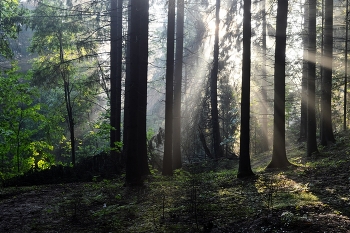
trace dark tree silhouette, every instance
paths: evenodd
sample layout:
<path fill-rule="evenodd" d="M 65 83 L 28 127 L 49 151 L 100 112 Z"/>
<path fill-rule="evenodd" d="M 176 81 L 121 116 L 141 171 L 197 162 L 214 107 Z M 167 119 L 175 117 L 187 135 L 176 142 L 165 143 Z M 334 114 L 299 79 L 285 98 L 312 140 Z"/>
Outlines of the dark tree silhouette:
<path fill-rule="evenodd" d="M 173 86 L 174 64 L 174 50 L 175 28 L 175 0 L 169 0 L 168 7 L 168 18 L 167 41 L 167 49 L 166 72 L 166 82 L 165 117 L 165 136 L 164 149 L 163 166 L 163 170 L 162 175 L 172 175 L 173 171 L 172 164 L 173 144 L 172 140 L 173 128 Z"/>
<path fill-rule="evenodd" d="M 323 146 L 327 146 L 329 142 L 335 142 L 332 126 L 331 106 L 332 84 L 333 48 L 333 0 L 325 0 L 325 14 L 324 37 L 324 46 L 323 71 L 323 75 L 321 85 L 321 114 L 320 131 L 321 143 Z"/>
<path fill-rule="evenodd" d="M 240 147 L 239 168 L 237 176 L 239 178 L 241 178 L 254 175 L 251 169 L 250 158 L 250 149 L 249 151 L 250 143 L 250 79 L 251 61 L 250 63 L 251 55 L 250 47 L 251 39 L 251 0 L 245 0 L 244 3 L 243 33 L 243 51 L 242 74 L 242 85 L 241 108 L 241 120 L 240 143 Z"/>
<path fill-rule="evenodd" d="M 127 109 L 129 120 L 128 118 L 127 134 L 125 143 L 126 165 L 126 185 L 138 185 L 142 184 L 142 176 L 150 174 L 147 159 L 146 132 L 146 119 L 147 97 L 147 78 L 148 56 L 148 36 L 149 4 L 148 0 L 141 1 L 137 0 L 130 0 L 129 27 L 129 58 L 127 72 L 131 73 L 126 77 L 130 79 L 126 82 L 128 86 L 126 95 L 128 95 Z"/>
<path fill-rule="evenodd" d="M 138 92 L 139 96 L 138 103 L 139 108 L 137 113 L 138 119 L 139 128 L 140 130 L 138 134 L 138 145 L 140 148 L 141 157 L 140 155 L 141 163 L 140 169 L 141 169 L 142 175 L 149 175 L 150 173 L 148 165 L 147 144 L 147 126 L 146 122 L 147 116 L 147 88 L 148 66 L 148 35 L 149 13 L 149 0 L 143 0 L 140 4 L 139 12 L 140 16 L 140 24 L 139 28 L 140 34 L 137 40 L 140 40 L 139 55 L 139 70 L 140 70 L 138 82 L 139 82 L 139 87 Z"/>
<path fill-rule="evenodd" d="M 308 95 L 307 104 L 307 156 L 311 156 L 313 153 L 317 152 L 316 131 L 316 127 L 315 104 L 315 89 L 316 67 L 316 0 L 309 0 L 309 20 L 308 33 L 309 37 L 308 42 L 308 67 L 307 90 L 307 97 Z"/>
<path fill-rule="evenodd" d="M 287 17 L 288 13 L 288 0 L 278 0 L 276 31 L 275 59 L 274 76 L 274 121 L 273 150 L 272 159 L 267 168 L 283 168 L 291 165 L 287 158 L 286 154 L 285 143 L 285 62 L 286 40 Z"/>
<path fill-rule="evenodd" d="M 214 47 L 213 62 L 213 66 L 211 71 L 210 84 L 211 109 L 212 128 L 213 132 L 213 141 L 214 153 L 216 158 L 222 157 L 223 153 L 221 145 L 220 146 L 221 141 L 220 128 L 219 124 L 218 107 L 218 103 L 217 96 L 218 98 L 217 89 L 218 72 L 219 66 L 218 68 L 219 52 L 219 29 L 220 19 L 219 15 L 220 9 L 220 0 L 216 0 L 216 11 L 215 32 Z"/>
<path fill-rule="evenodd" d="M 174 106 L 173 113 L 174 117 L 173 122 L 173 168 L 178 169 L 182 167 L 181 144 L 181 99 L 182 93 L 181 95 L 182 83 L 182 74 L 183 52 L 183 48 L 184 32 L 183 34 L 184 26 L 184 0 L 177 0 L 177 6 L 176 29 L 176 50 L 175 59 L 174 82 Z"/>
<path fill-rule="evenodd" d="M 110 60 L 110 122 L 111 128 L 110 133 L 110 137 L 111 157 L 117 161 L 118 152 L 115 148 L 116 146 L 116 142 L 121 142 L 121 92 L 122 70 L 122 24 L 123 0 L 111 0 L 111 12 L 110 10 L 111 18 L 111 37 Z"/>

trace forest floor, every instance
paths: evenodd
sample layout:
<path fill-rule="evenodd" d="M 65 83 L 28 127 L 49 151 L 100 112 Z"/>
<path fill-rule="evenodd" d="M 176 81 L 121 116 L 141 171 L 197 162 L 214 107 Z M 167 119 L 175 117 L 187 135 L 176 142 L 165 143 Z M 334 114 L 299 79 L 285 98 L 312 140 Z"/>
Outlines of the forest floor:
<path fill-rule="evenodd" d="M 249 233 L 256 232 L 350 232 L 350 139 L 348 134 L 337 137 L 337 143 L 328 148 L 323 148 L 318 156 L 306 159 L 303 144 L 290 146 L 287 151 L 288 159 L 297 166 L 286 170 L 264 170 L 271 157 L 271 152 L 252 157 L 253 170 L 256 174 L 255 179 L 237 179 L 237 160 L 206 161 L 202 163 L 187 165 L 182 169 L 175 171 L 174 177 L 163 177 L 155 170 L 142 187 L 123 187 L 123 177 L 107 180 L 96 178 L 91 182 L 2 188 L 0 192 L 0 232 L 199 232 L 245 232 Z"/>

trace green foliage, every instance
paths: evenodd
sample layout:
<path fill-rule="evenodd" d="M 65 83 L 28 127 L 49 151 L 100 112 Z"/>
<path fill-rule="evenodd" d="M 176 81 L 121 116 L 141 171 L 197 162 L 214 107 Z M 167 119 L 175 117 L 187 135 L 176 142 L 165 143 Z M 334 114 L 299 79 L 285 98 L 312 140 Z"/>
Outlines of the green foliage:
<path fill-rule="evenodd" d="M 30 48 L 31 51 L 35 51 L 41 54 L 53 53 L 58 56 L 52 56 L 50 59 L 59 58 L 59 52 L 57 55 L 56 51 L 59 51 L 62 47 L 66 50 L 73 51 L 71 55 L 76 56 L 76 54 L 83 55 L 89 50 L 94 48 L 85 45 L 83 46 L 76 41 L 81 38 L 80 35 L 83 32 L 85 25 L 78 20 L 78 16 L 72 17 L 70 13 L 72 9 L 65 5 L 64 1 L 59 1 L 41 0 L 33 12 L 30 27 L 35 31 Z M 70 57 L 70 53 L 66 53 L 66 58 Z"/>
<path fill-rule="evenodd" d="M 5 174 L 25 172 L 32 168 L 40 169 L 48 167 L 54 161 L 50 152 L 54 147 L 45 140 L 47 139 L 42 132 L 49 123 L 48 119 L 40 113 L 42 105 L 34 102 L 39 96 L 36 88 L 30 86 L 30 74 L 24 75 L 18 72 L 16 65 L 13 65 L 13 68 L 0 74 L 0 100 L 1 104 L 0 129 L 1 133 L 0 140 L 0 163 L 1 171 Z"/>
<path fill-rule="evenodd" d="M 110 127 L 108 116 L 101 114 L 98 118 L 93 121 L 88 122 L 81 139 L 79 141 L 77 153 L 79 157 L 93 156 L 102 152 L 108 152 L 111 150 L 115 150 L 120 152 L 122 147 L 122 142 L 115 142 L 115 147 L 113 148 L 110 147 L 109 140 L 111 125 Z"/>
<path fill-rule="evenodd" d="M 53 146 L 44 141 L 35 141 L 31 143 L 30 142 L 29 148 L 31 152 L 32 155 L 31 160 L 31 164 L 34 164 L 34 168 L 37 169 L 48 169 L 54 162 L 55 161 L 53 156 L 50 152 L 53 150 Z"/>
<path fill-rule="evenodd" d="M 13 51 L 11 50 L 9 40 L 16 38 L 21 29 L 21 26 L 25 21 L 24 15 L 25 16 L 27 12 L 24 8 L 19 6 L 19 0 L 2 0 L 0 3 L 0 56 L 7 58 L 13 58 Z"/>
<path fill-rule="evenodd" d="M 178 179 L 185 179 L 189 177 L 190 175 L 191 174 L 187 171 L 183 169 L 177 169 L 173 171 L 173 175 Z"/>
<path fill-rule="evenodd" d="M 29 50 L 38 53 L 39 56 L 33 59 L 33 68 L 34 84 L 37 84 L 48 93 L 54 93 L 56 98 L 45 97 L 46 101 L 55 106 L 55 115 L 62 119 L 67 123 L 65 128 L 58 120 L 58 125 L 63 128 L 62 133 L 57 136 L 56 141 L 60 148 L 60 155 L 64 160 L 70 153 L 80 157 L 91 156 L 110 149 L 108 142 L 109 126 L 106 122 L 104 117 L 97 114 L 100 110 L 105 111 L 104 106 L 107 102 L 100 93 L 99 76 L 97 69 L 97 53 L 96 34 L 89 34 L 94 26 L 93 21 L 97 19 L 90 15 L 91 11 L 95 7 L 90 8 L 84 5 L 73 5 L 65 1 L 43 0 L 39 0 L 36 8 L 32 11 L 30 27 L 34 30 L 34 33 Z M 74 141 L 77 146 L 73 147 L 70 135 L 74 135 Z M 82 15 L 83 9 L 80 7 L 87 7 L 86 12 Z M 120 149 L 119 144 L 113 149 Z"/>
<path fill-rule="evenodd" d="M 150 128 L 149 130 L 148 128 L 146 135 L 147 141 L 148 141 L 153 137 L 157 134 L 156 133 L 154 129 Z"/>

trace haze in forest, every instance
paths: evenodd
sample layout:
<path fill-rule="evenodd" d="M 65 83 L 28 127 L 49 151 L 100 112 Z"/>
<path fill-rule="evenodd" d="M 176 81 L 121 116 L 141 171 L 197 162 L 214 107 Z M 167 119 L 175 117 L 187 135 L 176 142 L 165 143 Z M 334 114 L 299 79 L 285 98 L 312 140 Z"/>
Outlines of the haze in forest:
<path fill-rule="evenodd" d="M 1 55 L 2 87 L 1 154 L 1 176 L 6 179 L 32 171 L 37 171 L 57 166 L 73 166 L 94 156 L 109 158 L 112 172 L 133 171 L 129 183 L 138 183 L 143 175 L 149 174 L 149 165 L 169 175 L 184 164 L 221 159 L 237 160 L 251 174 L 250 158 L 267 151 L 272 153 L 271 166 L 281 167 L 290 165 L 285 147 L 297 142 L 307 144 L 306 155 L 318 154 L 317 145 L 328 146 L 336 141 L 334 135 L 347 129 L 347 9 L 345 1 L 326 1 L 323 6 L 319 1 L 298 0 L 285 2 L 277 1 L 230 1 L 218 0 L 164 1 L 156 0 L 142 2 L 114 0 L 108 1 L 42 0 L 20 1 L 12 0 L 0 3 Z"/>

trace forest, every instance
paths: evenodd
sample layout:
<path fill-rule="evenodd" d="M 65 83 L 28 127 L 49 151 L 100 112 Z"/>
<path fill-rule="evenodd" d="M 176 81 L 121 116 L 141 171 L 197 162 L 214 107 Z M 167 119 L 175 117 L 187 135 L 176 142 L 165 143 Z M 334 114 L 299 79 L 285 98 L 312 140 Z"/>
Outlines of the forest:
<path fill-rule="evenodd" d="M 350 149 L 348 85 L 349 0 L 49 0 L 0 0 L 0 232 L 293 232 L 350 232 Z"/>

